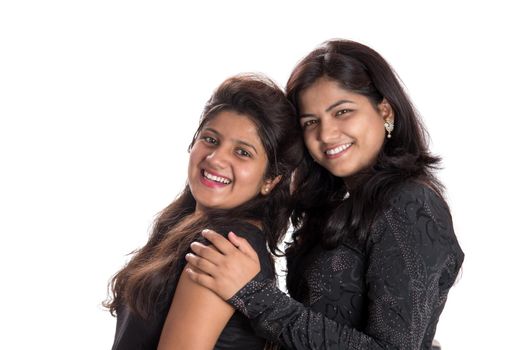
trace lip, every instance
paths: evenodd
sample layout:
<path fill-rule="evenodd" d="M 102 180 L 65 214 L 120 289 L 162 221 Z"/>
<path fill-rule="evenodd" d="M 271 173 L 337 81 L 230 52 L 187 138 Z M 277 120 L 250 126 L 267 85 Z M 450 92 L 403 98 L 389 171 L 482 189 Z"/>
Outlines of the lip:
<path fill-rule="evenodd" d="M 210 171 L 207 169 L 201 169 L 200 174 L 200 182 L 207 187 L 214 188 L 222 188 L 227 186 L 231 184 L 232 180 L 227 177 L 221 175 L 217 173 Z M 204 172 L 205 172 L 210 175 L 222 178 L 229 180 L 229 183 L 225 183 L 208 179 L 205 175 L 204 177 Z"/>
<path fill-rule="evenodd" d="M 353 142 L 348 142 L 350 143 L 345 143 L 337 145 L 333 147 L 330 147 L 324 150 L 323 149 L 323 153 L 327 159 L 335 159 L 340 157 L 345 154 L 350 150 L 353 145 Z M 337 152 L 335 153 L 327 153 L 333 151 Z"/>

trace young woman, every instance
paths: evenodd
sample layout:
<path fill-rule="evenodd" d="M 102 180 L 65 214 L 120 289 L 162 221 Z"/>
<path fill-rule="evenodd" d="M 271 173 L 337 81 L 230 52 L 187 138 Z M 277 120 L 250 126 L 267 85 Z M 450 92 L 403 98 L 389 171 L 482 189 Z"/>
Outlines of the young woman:
<path fill-rule="evenodd" d="M 464 257 L 454 234 L 451 215 L 443 196 L 443 187 L 433 174 L 440 160 L 429 152 L 422 123 L 392 69 L 378 53 L 366 46 L 352 41 L 337 40 L 327 42 L 304 58 L 293 71 L 287 86 L 288 99 L 296 106 L 308 154 L 295 176 L 297 203 L 292 219 L 296 228 L 292 242 L 286 251 L 288 266 L 287 285 L 291 298 L 279 291 L 260 269 L 257 257 L 245 240 L 230 233 L 230 241 L 211 232 L 204 234 L 219 251 L 197 244 L 192 247 L 194 254 L 187 256 L 189 277 L 195 282 L 212 290 L 252 320 L 257 332 L 289 349 L 429 349 L 449 291 L 457 276 Z"/>
<path fill-rule="evenodd" d="M 273 254 L 286 231 L 291 210 L 290 180 L 292 171 L 298 164 L 303 151 L 298 122 L 294 116 L 294 110 L 282 91 L 271 81 L 261 76 L 244 75 L 228 79 L 217 89 L 206 105 L 201 120 L 190 147 L 187 185 L 178 198 L 160 213 L 148 242 L 138 250 L 130 261 L 112 280 L 113 297 L 106 305 L 117 318 L 117 326 L 113 349 L 263 349 L 266 341 L 255 335 L 246 318 L 212 292 L 191 281 L 183 270 L 185 263 L 184 256 L 189 250 L 190 243 L 197 239 L 204 228 L 209 227 L 223 234 L 233 230 L 243 234 L 260 258 L 260 268 L 269 279 L 274 279 L 274 267 L 268 248 Z"/>

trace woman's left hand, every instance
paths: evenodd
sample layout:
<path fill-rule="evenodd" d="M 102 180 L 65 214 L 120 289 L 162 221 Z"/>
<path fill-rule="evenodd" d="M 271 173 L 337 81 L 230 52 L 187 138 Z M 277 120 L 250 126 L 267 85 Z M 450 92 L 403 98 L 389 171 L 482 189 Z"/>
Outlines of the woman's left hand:
<path fill-rule="evenodd" d="M 194 254 L 190 253 L 185 256 L 188 263 L 186 270 L 191 280 L 213 291 L 223 299 L 228 300 L 233 296 L 252 279 L 255 277 L 260 270 L 260 265 L 257 253 L 245 239 L 237 236 L 232 231 L 228 235 L 229 240 L 225 238 L 221 235 L 211 230 L 204 230 L 202 234 L 208 240 L 212 243 L 211 247 L 197 242 L 191 243 L 191 248 Z"/>

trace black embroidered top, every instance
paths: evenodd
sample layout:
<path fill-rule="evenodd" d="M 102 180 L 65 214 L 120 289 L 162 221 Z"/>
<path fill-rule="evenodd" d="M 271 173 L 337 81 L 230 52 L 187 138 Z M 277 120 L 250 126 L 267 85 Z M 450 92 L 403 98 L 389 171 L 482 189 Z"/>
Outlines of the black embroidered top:
<path fill-rule="evenodd" d="M 303 276 L 308 289 L 293 299 L 278 289 L 272 280 L 267 279 L 260 273 L 228 301 L 249 318 L 257 332 L 270 340 L 277 341 L 287 349 L 430 349 L 439 317 L 443 309 L 449 290 L 456 278 L 464 257 L 454 234 L 451 217 L 444 202 L 433 191 L 419 184 L 407 184 L 394 195 L 387 206 L 375 220 L 364 249 L 355 249 L 346 243 L 328 252 L 318 247 L 303 260 Z"/>
<path fill-rule="evenodd" d="M 178 277 L 169 284 L 169 296 L 159 303 L 156 313 L 147 320 L 141 318 L 124 305 L 117 310 L 117 322 L 114 342 L 112 350 L 156 350 L 160 337 L 164 322 L 170 307 L 178 279 Z M 239 312 L 235 312 L 221 333 L 214 349 L 258 349 L 262 350 L 266 344 L 266 340 L 256 335 L 247 318 Z M 231 230 L 248 240 L 259 256 L 261 265 L 261 272 L 265 275 L 269 276 L 269 280 L 274 279 L 273 261 L 267 248 L 263 233 L 256 227 L 247 223 L 233 224 L 228 227 L 213 227 L 216 231 L 225 235 Z M 185 260 L 179 262 L 178 276 L 185 265 Z"/>

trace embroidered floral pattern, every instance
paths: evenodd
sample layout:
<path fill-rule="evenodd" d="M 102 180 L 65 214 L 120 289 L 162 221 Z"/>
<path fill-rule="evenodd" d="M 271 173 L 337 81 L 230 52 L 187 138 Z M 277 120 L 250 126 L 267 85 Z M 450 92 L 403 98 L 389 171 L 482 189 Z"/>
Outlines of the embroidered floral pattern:
<path fill-rule="evenodd" d="M 344 244 L 329 252 L 317 249 L 304 259 L 304 277 L 309 289 L 295 300 L 283 293 L 270 281 L 265 282 L 261 276 L 247 284 L 232 300 L 233 305 L 243 305 L 239 310 L 249 317 L 257 332 L 270 340 L 279 342 L 287 349 L 430 349 L 439 316 L 444 306 L 448 292 L 455 280 L 464 257 L 454 234 L 451 217 L 444 202 L 433 192 L 422 185 L 408 184 L 392 198 L 389 205 L 375 221 L 363 254 Z"/>

